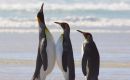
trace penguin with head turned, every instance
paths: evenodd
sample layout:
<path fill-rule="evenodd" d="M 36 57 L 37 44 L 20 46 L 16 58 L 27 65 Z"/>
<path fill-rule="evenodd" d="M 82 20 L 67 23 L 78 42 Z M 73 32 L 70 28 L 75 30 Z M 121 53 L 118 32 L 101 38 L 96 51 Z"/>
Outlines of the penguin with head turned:
<path fill-rule="evenodd" d="M 61 26 L 63 30 L 63 34 L 61 34 L 61 35 L 57 42 L 56 47 L 56 53 L 57 63 L 59 67 L 63 73 L 63 74 L 65 78 L 65 80 L 75 80 L 75 66 L 74 62 L 73 51 L 71 42 L 70 37 L 70 29 L 69 24 L 68 24 L 64 22 L 55 22 L 55 23 L 60 25 Z"/>
<path fill-rule="evenodd" d="M 36 65 L 35 71 L 33 77 L 33 79 L 31 80 L 45 80 L 47 75 L 52 71 L 55 64 L 55 59 L 56 55 L 55 46 L 54 40 L 52 35 L 46 26 L 44 19 L 43 6 L 45 4 L 42 4 L 41 8 L 37 15 L 39 26 L 39 41 L 38 52 L 37 56 Z"/>
<path fill-rule="evenodd" d="M 85 77 L 86 75 L 87 79 L 88 80 L 98 80 L 99 70 L 100 62 L 100 58 L 98 50 L 94 41 L 93 40 L 92 34 L 87 32 L 82 32 L 84 31 L 76 30 L 81 33 L 82 33 L 85 38 L 85 43 L 83 45 L 83 51 L 84 51 L 82 59 L 82 71 Z"/>

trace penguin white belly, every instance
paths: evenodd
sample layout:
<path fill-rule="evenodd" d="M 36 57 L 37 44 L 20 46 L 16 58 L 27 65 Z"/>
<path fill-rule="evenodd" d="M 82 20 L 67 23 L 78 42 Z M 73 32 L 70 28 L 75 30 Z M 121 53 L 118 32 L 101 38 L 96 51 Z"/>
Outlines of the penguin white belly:
<path fill-rule="evenodd" d="M 56 47 L 56 58 L 58 66 L 61 70 L 62 71 L 65 78 L 65 80 L 68 80 L 68 75 L 69 77 L 68 73 L 68 69 L 67 67 L 67 72 L 64 72 L 62 64 L 62 56 L 63 52 L 62 54 L 63 50 L 63 44 L 62 46 L 63 40 L 63 36 L 61 35 L 57 42 Z"/>
<path fill-rule="evenodd" d="M 81 49 L 81 55 L 83 58 L 84 50 L 84 44 L 82 44 Z"/>
<path fill-rule="evenodd" d="M 61 35 L 57 42 L 56 47 L 56 57 L 57 63 L 60 69 L 63 71 L 62 62 L 62 56 L 63 48 L 62 44 L 63 40 Z"/>
<path fill-rule="evenodd" d="M 40 71 L 40 78 L 37 80 L 45 80 L 46 78 L 46 73 L 43 69 L 43 65 L 42 64 Z"/>
<path fill-rule="evenodd" d="M 48 60 L 48 67 L 46 73 L 49 74 L 53 69 L 55 65 L 56 57 L 56 50 L 54 40 L 50 32 L 49 31 L 46 33 L 47 41 L 47 48 L 46 48 Z"/>
<path fill-rule="evenodd" d="M 46 50 L 47 52 L 48 66 L 46 71 L 43 70 L 43 64 L 40 70 L 40 78 L 37 80 L 45 80 L 47 75 L 52 71 L 55 65 L 56 57 L 56 50 L 54 40 L 50 32 L 48 31 L 46 32 L 47 44 Z"/>
<path fill-rule="evenodd" d="M 83 58 L 84 51 L 85 43 L 83 43 L 81 49 L 81 55 Z"/>
<path fill-rule="evenodd" d="M 69 68 L 67 68 L 67 72 L 63 72 L 65 79 L 65 80 L 69 80 Z"/>

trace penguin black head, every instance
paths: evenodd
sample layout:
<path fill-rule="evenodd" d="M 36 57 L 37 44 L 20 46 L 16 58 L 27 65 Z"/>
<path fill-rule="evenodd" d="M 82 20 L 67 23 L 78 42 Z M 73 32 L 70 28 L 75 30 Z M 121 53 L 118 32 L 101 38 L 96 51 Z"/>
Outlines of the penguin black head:
<path fill-rule="evenodd" d="M 58 24 L 62 27 L 64 31 L 70 31 L 70 28 L 68 23 L 62 22 L 53 22 L 57 24 Z"/>
<path fill-rule="evenodd" d="M 43 3 L 40 10 L 37 15 L 38 20 L 39 24 L 45 24 L 44 17 L 43 9 L 44 3 Z"/>
<path fill-rule="evenodd" d="M 46 33 L 45 35 L 46 28 L 47 29 L 45 24 L 44 17 L 43 9 L 44 3 L 43 3 L 40 10 L 37 15 L 37 17 L 39 25 L 39 34 L 40 38 L 43 37 L 45 37 Z"/>
<path fill-rule="evenodd" d="M 88 32 L 85 32 L 78 30 L 77 31 L 83 34 L 86 40 L 90 42 L 90 41 L 94 41 L 93 40 L 92 34 Z"/>

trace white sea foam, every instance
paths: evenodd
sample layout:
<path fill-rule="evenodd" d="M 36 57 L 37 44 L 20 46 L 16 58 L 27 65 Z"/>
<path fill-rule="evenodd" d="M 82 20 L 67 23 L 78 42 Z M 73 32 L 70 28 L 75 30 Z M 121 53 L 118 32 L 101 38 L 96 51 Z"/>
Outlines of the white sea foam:
<path fill-rule="evenodd" d="M 22 19 L 24 20 L 20 19 L 22 20 L 18 19 L 0 19 L 0 28 L 9 28 L 7 27 L 12 28 L 10 27 L 18 28 L 16 27 L 20 28 L 20 27 L 24 28 L 25 27 L 26 28 L 34 26 L 38 25 L 37 24 L 37 22 L 33 20 L 26 20 Z"/>
<path fill-rule="evenodd" d="M 43 9 L 48 10 L 64 10 L 62 11 L 66 10 L 70 10 L 68 11 L 73 10 L 99 10 L 97 9 L 105 10 L 120 11 L 126 10 L 130 10 L 130 4 L 128 3 L 122 2 L 118 2 L 120 3 L 79 3 L 65 4 L 57 4 L 47 3 L 45 4 L 45 8 Z M 16 3 L 18 4 L 13 3 L 15 4 L 11 3 L 12 4 L 6 3 L 1 3 L 0 5 L 0 9 L 3 10 L 19 10 L 32 11 L 38 9 L 39 9 L 39 6 L 40 8 L 42 2 L 38 2 L 40 3 L 26 3 L 22 4 L 24 3 Z"/>
<path fill-rule="evenodd" d="M 22 33 L 20 34 L 29 33 L 37 33 L 39 31 L 36 29 L 0 29 L 0 33 Z"/>
<path fill-rule="evenodd" d="M 3 10 L 8 10 L 6 11 L 11 10 L 16 10 L 21 11 L 19 10 L 31 11 L 32 9 L 32 11 L 41 6 L 38 6 L 38 4 L 30 3 L 27 4 L 25 3 L 26 4 L 16 3 L 17 4 L 13 3 L 12 4 L 6 3 L 2 3 L 4 4 L 0 4 L 0 9 Z"/>
<path fill-rule="evenodd" d="M 82 27 L 80 26 L 85 27 L 104 27 L 102 28 L 109 27 L 123 27 L 127 26 L 126 27 L 130 26 L 130 19 L 114 19 L 102 18 L 86 17 L 67 17 L 63 19 L 54 18 L 48 19 L 46 21 L 47 25 L 52 26 L 54 25 L 54 21 L 63 21 L 68 22 L 71 26 Z M 15 28 L 33 28 L 38 26 L 37 20 L 20 19 L 19 19 L 0 19 L 0 28 L 12 28 L 10 27 Z"/>
<path fill-rule="evenodd" d="M 63 10 L 78 10 L 76 9 L 83 10 L 95 10 L 99 9 L 108 10 L 120 11 L 121 10 L 130 10 L 130 5 L 127 3 L 121 2 L 119 3 L 84 3 L 80 4 L 82 3 L 68 4 L 61 4 L 63 5 L 59 4 L 49 4 L 47 7 L 47 9 L 54 10 L 58 9 Z"/>

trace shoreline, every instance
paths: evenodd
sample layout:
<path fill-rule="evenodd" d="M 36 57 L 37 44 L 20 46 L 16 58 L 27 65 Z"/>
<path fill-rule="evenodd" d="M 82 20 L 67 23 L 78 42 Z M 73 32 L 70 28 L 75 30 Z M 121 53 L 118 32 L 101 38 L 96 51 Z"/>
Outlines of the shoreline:
<path fill-rule="evenodd" d="M 13 66 L 21 65 L 27 67 L 25 66 L 30 66 L 31 68 L 31 66 L 34 67 L 35 67 L 36 60 L 25 60 L 11 59 L 0 59 L 0 65 L 15 65 Z M 130 68 L 130 62 L 124 62 L 126 63 L 122 62 L 118 62 L 114 61 L 116 62 L 112 61 L 114 62 L 108 61 L 101 61 L 100 67 L 103 68 Z M 75 66 L 78 67 L 80 67 L 80 63 L 81 65 L 80 61 L 75 60 L 77 61 L 75 61 Z M 57 64 L 56 63 L 56 65 L 57 65 Z"/>

